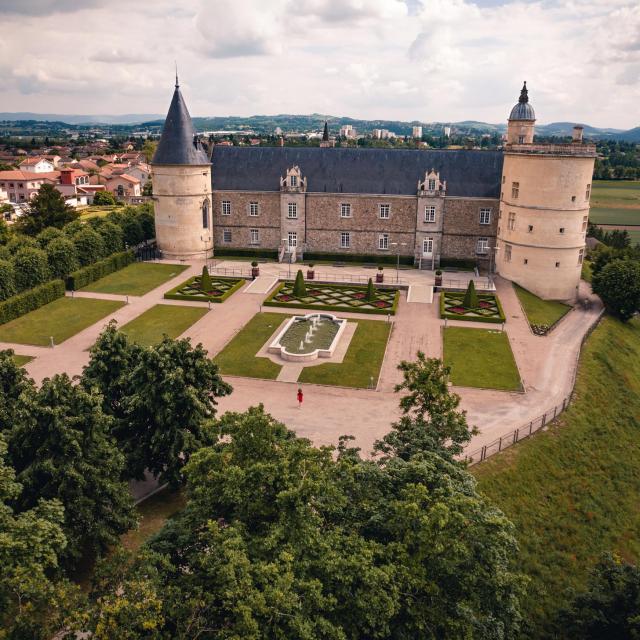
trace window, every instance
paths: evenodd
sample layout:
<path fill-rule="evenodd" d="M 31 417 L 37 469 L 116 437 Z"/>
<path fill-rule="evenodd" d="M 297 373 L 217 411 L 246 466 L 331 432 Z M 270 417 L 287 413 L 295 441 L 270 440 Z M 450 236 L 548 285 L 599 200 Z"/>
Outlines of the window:
<path fill-rule="evenodd" d="M 435 210 L 436 210 L 435 206 L 431 206 L 427 205 L 426 207 L 425 205 L 425 222 L 435 222 Z"/>
<path fill-rule="evenodd" d="M 490 224 L 491 218 L 491 213 L 492 209 L 490 208 L 481 208 L 480 211 L 480 224 L 485 225 L 486 225 Z"/>
<path fill-rule="evenodd" d="M 556 262 L 555 265 L 556 268 L 559 268 L 560 266 L 560 262 Z"/>
<path fill-rule="evenodd" d="M 509 213 L 508 222 L 508 230 L 514 230 L 515 228 L 516 215 L 514 211 Z"/>
<path fill-rule="evenodd" d="M 232 234 L 231 230 L 227 229 L 223 230 L 223 242 L 226 243 L 231 243 L 232 241 Z"/>
<path fill-rule="evenodd" d="M 423 241 L 423 255 L 428 255 L 426 256 L 432 255 L 433 251 L 433 238 L 424 238 Z"/>
<path fill-rule="evenodd" d="M 350 248 L 350 233 L 348 232 L 342 232 L 341 235 L 340 240 L 340 244 L 341 248 Z"/>
<path fill-rule="evenodd" d="M 558 229 L 560 234 L 564 234 L 565 233 L 565 229 L 566 228 L 562 227 Z"/>
<path fill-rule="evenodd" d="M 571 198 L 571 201 L 574 202 L 576 201 L 576 197 L 574 194 Z"/>
<path fill-rule="evenodd" d="M 390 205 L 388 204 L 380 204 L 379 207 L 379 217 L 382 219 L 388 219 L 390 216 Z"/>
<path fill-rule="evenodd" d="M 209 203 L 206 199 L 202 206 L 202 224 L 204 229 L 208 229 L 209 227 Z"/>
<path fill-rule="evenodd" d="M 523 135 L 519 135 L 518 139 L 518 143 L 520 144 L 524 144 L 525 142 L 525 136 Z"/>
<path fill-rule="evenodd" d="M 340 214 L 342 218 L 350 218 L 351 216 L 351 204 L 346 203 L 342 203 L 340 207 Z"/>
<path fill-rule="evenodd" d="M 585 199 L 587 202 L 590 198 L 590 195 L 591 185 L 589 184 L 586 186 Z"/>
<path fill-rule="evenodd" d="M 222 203 L 222 215 L 231 215 L 231 202 L 227 200 L 223 200 Z"/>
<path fill-rule="evenodd" d="M 291 219 L 296 219 L 298 216 L 297 207 L 297 203 L 293 203 L 291 202 L 289 203 L 288 204 L 288 218 Z"/>
<path fill-rule="evenodd" d="M 297 176 L 293 175 L 291 175 L 290 178 L 290 186 L 293 187 L 297 187 L 298 181 L 298 180 Z"/>
<path fill-rule="evenodd" d="M 389 247 L 389 235 L 387 234 L 380 234 L 378 238 L 378 248 L 381 250 L 387 250 Z"/>
<path fill-rule="evenodd" d="M 250 229 L 250 244 L 255 245 L 259 244 L 259 230 L 257 229 Z"/>
<path fill-rule="evenodd" d="M 528 259 L 526 258 L 525 257 L 523 261 L 524 265 L 527 265 L 528 263 Z"/>
<path fill-rule="evenodd" d="M 249 215 L 252 216 L 258 216 L 258 202 L 250 202 L 249 205 Z"/>
<path fill-rule="evenodd" d="M 502 183 L 503 185 L 506 181 L 506 177 L 504 174 L 502 177 Z"/>
<path fill-rule="evenodd" d="M 512 253 L 512 245 L 508 244 L 505 244 L 505 248 L 504 257 L 505 262 L 509 262 L 511 261 Z"/>
<path fill-rule="evenodd" d="M 518 199 L 519 193 L 519 182 L 512 182 L 512 198 L 514 199 Z"/>
<path fill-rule="evenodd" d="M 583 216 L 582 229 L 583 232 L 586 232 L 588 225 L 588 216 Z"/>
<path fill-rule="evenodd" d="M 578 263 L 580 266 L 583 262 L 584 254 L 584 249 L 580 249 L 579 251 L 578 258 Z"/>
<path fill-rule="evenodd" d="M 487 237 L 478 238 L 477 243 L 476 254 L 487 254 L 489 249 L 489 241 Z"/>
<path fill-rule="evenodd" d="M 428 179 L 428 190 L 433 191 L 435 191 L 436 187 L 436 180 L 434 179 Z"/>
<path fill-rule="evenodd" d="M 288 232 L 287 241 L 288 239 L 288 244 L 290 248 L 297 247 L 297 232 Z"/>
<path fill-rule="evenodd" d="M 528 225 L 528 231 L 529 233 L 533 232 L 534 227 L 532 226 L 534 225 Z"/>

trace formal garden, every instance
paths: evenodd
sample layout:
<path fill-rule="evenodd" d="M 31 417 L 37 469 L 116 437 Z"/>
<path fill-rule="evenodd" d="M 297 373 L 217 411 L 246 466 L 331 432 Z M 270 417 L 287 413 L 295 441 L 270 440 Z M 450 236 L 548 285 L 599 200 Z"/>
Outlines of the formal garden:
<path fill-rule="evenodd" d="M 387 289 L 376 287 L 370 278 L 368 286 L 348 285 L 338 285 L 305 281 L 300 269 L 294 282 L 285 281 L 280 283 L 270 295 L 264 300 L 264 305 L 276 307 L 316 309 L 325 311 L 350 312 L 373 314 L 395 314 L 399 298 L 399 290 L 392 288 Z"/>
<path fill-rule="evenodd" d="M 201 275 L 190 278 L 165 294 L 164 298 L 173 300 L 194 301 L 222 303 L 234 293 L 243 287 L 246 282 L 245 278 L 238 278 L 222 277 L 215 275 L 211 276 L 205 266 Z"/>
<path fill-rule="evenodd" d="M 505 315 L 497 295 L 493 293 L 477 293 L 474 282 L 470 280 L 466 292 L 456 291 L 442 291 L 440 295 L 440 318 L 490 323 L 505 323 Z"/>

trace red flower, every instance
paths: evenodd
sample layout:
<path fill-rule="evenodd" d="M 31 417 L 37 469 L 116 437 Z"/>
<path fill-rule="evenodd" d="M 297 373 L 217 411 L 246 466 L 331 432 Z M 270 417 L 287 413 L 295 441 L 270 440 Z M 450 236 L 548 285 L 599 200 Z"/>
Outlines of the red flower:
<path fill-rule="evenodd" d="M 317 296 L 321 294 L 321 291 L 317 290 L 310 290 L 306 293 L 310 296 Z"/>
<path fill-rule="evenodd" d="M 354 293 L 353 296 L 356 299 L 364 299 L 366 296 L 366 294 L 361 292 L 356 292 L 358 293 Z"/>
<path fill-rule="evenodd" d="M 374 302 L 374 306 L 378 307 L 379 308 L 385 308 L 391 306 L 391 304 L 382 300 L 377 300 L 379 301 Z"/>
<path fill-rule="evenodd" d="M 292 298 L 293 297 L 285 294 L 283 294 L 278 296 L 275 298 L 279 301 L 286 302 L 291 300 Z"/>
<path fill-rule="evenodd" d="M 215 297 L 221 296 L 223 293 L 222 291 L 215 289 L 208 292 L 206 293 L 210 296 Z"/>
<path fill-rule="evenodd" d="M 479 303 L 479 307 L 484 309 L 489 308 L 492 306 L 491 303 L 490 303 L 486 301 L 480 301 Z"/>
<path fill-rule="evenodd" d="M 451 307 L 447 310 L 450 312 L 457 314 L 464 314 L 466 311 L 466 309 L 462 307 Z"/>

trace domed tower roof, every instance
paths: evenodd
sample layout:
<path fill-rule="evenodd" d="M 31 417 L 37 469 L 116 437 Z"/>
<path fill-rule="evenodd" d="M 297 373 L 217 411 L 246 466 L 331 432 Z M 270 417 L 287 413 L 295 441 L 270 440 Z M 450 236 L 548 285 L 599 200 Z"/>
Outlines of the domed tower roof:
<path fill-rule="evenodd" d="M 151 164 L 180 165 L 207 165 L 211 162 L 196 135 L 190 115 L 180 91 L 177 75 L 176 76 L 176 84 L 172 100 L 168 111 L 159 143 Z"/>
<path fill-rule="evenodd" d="M 535 113 L 533 108 L 529 102 L 527 86 L 525 81 L 517 104 L 512 109 L 508 120 L 524 120 L 535 121 Z"/>

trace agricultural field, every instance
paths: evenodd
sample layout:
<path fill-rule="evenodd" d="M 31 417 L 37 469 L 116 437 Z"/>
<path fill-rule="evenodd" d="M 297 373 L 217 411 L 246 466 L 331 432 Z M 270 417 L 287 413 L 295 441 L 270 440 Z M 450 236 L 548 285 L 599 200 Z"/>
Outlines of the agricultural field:
<path fill-rule="evenodd" d="M 632 234 L 632 241 L 640 241 L 640 181 L 594 181 L 591 196 L 591 202 L 590 221 L 599 225 L 614 225 L 606 228 L 610 230 L 617 227 L 622 228 L 629 226 L 638 226 L 637 230 L 627 229 Z"/>

